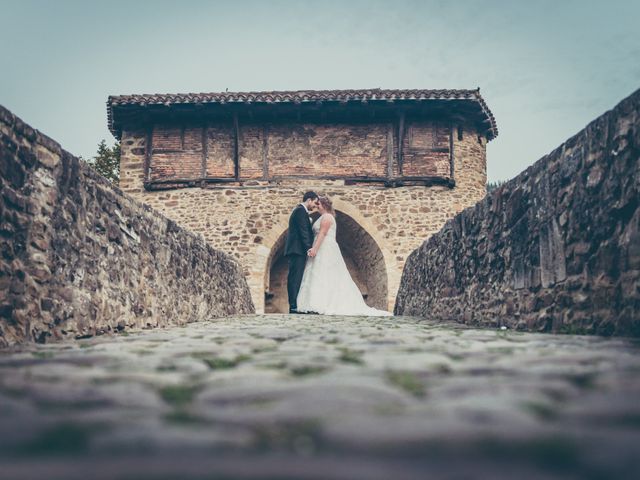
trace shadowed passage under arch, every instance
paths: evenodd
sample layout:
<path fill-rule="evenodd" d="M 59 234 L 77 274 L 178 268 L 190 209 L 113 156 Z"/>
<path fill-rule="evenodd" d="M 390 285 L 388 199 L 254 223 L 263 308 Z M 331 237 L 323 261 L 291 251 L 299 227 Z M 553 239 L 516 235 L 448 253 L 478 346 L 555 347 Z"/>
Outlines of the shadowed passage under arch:
<path fill-rule="evenodd" d="M 381 309 L 387 309 L 388 283 L 386 267 L 382 252 L 372 236 L 356 221 L 348 215 L 336 210 L 337 240 L 349 272 L 360 290 L 366 303 L 370 306 Z M 287 233 L 286 229 L 272 247 L 267 264 L 265 275 L 265 313 L 288 313 L 287 282 L 288 262 L 284 254 L 284 247 Z"/>

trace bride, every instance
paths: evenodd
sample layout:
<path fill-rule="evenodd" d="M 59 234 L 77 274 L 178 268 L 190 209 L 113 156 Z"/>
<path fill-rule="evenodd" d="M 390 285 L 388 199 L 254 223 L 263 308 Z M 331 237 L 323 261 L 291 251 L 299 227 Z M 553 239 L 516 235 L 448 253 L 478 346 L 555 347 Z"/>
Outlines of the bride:
<path fill-rule="evenodd" d="M 349 273 L 336 240 L 336 222 L 331 200 L 325 196 L 320 196 L 318 210 L 321 215 L 312 226 L 314 237 L 313 247 L 307 252 L 308 255 L 297 300 L 297 311 L 303 313 L 315 313 L 329 315 L 348 315 L 391 316 L 390 312 L 375 309 L 366 305 L 360 292 Z"/>

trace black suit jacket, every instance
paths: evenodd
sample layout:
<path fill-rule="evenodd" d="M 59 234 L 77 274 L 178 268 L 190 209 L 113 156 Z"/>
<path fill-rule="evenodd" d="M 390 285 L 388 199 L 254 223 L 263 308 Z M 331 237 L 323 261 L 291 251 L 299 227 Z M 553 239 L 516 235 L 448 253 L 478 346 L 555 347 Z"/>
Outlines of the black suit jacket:
<path fill-rule="evenodd" d="M 285 247 L 285 256 L 290 255 L 306 255 L 308 250 L 313 246 L 313 233 L 310 220 L 306 210 L 301 203 L 293 211 L 289 220 L 289 227 Z"/>

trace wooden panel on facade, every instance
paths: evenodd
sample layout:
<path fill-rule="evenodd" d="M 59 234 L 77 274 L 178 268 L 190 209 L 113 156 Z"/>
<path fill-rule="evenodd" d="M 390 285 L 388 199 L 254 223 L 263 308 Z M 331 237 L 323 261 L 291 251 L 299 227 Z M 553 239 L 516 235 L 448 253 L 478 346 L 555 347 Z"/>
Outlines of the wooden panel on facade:
<path fill-rule="evenodd" d="M 154 125 L 152 132 L 152 151 L 150 156 L 149 173 L 149 180 L 184 179 L 192 179 L 200 177 L 202 169 L 202 128 L 192 127 L 188 128 L 174 125 Z"/>
<path fill-rule="evenodd" d="M 263 157 L 264 141 L 264 129 L 262 125 L 257 125 L 253 126 L 240 126 L 240 149 L 239 153 L 240 167 L 240 175 L 241 179 L 259 179 L 263 178 L 264 170 L 264 161 Z"/>
<path fill-rule="evenodd" d="M 448 125 L 437 122 L 408 122 L 403 143 L 403 168 L 402 175 L 407 176 L 436 176 L 448 178 L 451 174 L 450 167 L 450 129 Z"/>
<path fill-rule="evenodd" d="M 274 125 L 270 127 L 268 145 L 268 163 L 270 176 L 286 176 L 290 175 L 313 176 L 373 176 L 384 177 L 387 171 L 388 159 L 387 143 L 388 129 L 386 124 L 348 125 L 339 125 L 294 124 L 290 125 Z"/>
<path fill-rule="evenodd" d="M 173 126 L 163 126 L 157 125 L 153 127 L 152 138 L 153 151 L 164 150 L 170 150 L 175 151 L 182 150 L 182 128 Z"/>
<path fill-rule="evenodd" d="M 176 152 L 154 153 L 151 160 L 150 177 L 150 181 L 170 179 L 192 179 L 199 178 L 201 166 L 202 157 L 200 152 L 186 151 Z"/>
<path fill-rule="evenodd" d="M 229 178 L 233 178 L 235 174 L 235 168 L 233 156 L 234 152 L 234 142 L 233 125 L 229 125 L 209 126 L 206 134 L 207 144 L 206 177 Z"/>
<path fill-rule="evenodd" d="M 203 146 L 202 139 L 202 128 L 192 128 L 188 127 L 183 130 L 183 150 L 190 151 L 202 151 Z"/>
<path fill-rule="evenodd" d="M 394 179 L 408 177 L 427 177 L 452 178 L 451 165 L 451 126 L 443 122 L 402 120 L 390 123 L 306 124 L 289 123 L 236 125 L 232 122 L 201 126 L 179 126 L 156 125 L 152 131 L 152 152 L 150 158 L 149 181 L 176 179 L 234 179 L 239 173 L 239 180 L 278 178 L 294 176 L 316 178 L 321 177 L 377 179 Z"/>

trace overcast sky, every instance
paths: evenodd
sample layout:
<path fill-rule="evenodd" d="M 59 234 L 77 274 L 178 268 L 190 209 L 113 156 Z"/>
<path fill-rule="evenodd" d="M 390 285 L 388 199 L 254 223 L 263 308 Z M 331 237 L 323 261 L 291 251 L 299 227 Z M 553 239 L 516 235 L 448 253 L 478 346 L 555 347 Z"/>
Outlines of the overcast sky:
<path fill-rule="evenodd" d="M 109 2 L 0 0 L 0 103 L 74 153 L 90 158 L 101 140 L 114 141 L 107 128 L 105 103 L 109 94 L 368 88 L 479 88 L 497 120 L 499 135 L 488 147 L 489 181 L 511 178 L 640 87 L 640 0 L 608 0 L 496 1 L 487 0 L 409 1 L 326 1 L 113 1 Z"/>

